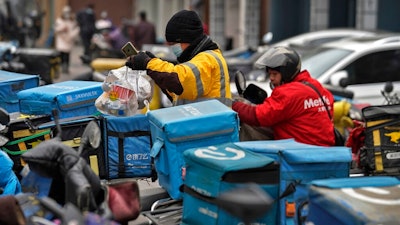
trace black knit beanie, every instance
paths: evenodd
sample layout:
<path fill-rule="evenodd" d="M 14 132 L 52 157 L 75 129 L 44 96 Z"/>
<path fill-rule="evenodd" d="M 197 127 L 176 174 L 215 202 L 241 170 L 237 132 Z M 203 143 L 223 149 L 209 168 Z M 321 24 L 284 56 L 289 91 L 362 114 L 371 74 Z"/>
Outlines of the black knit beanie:
<path fill-rule="evenodd" d="M 187 10 L 182 10 L 173 15 L 169 21 L 166 27 L 165 36 L 167 41 L 169 42 L 186 43 L 190 43 L 203 34 L 203 26 L 200 18 L 196 12 Z"/>

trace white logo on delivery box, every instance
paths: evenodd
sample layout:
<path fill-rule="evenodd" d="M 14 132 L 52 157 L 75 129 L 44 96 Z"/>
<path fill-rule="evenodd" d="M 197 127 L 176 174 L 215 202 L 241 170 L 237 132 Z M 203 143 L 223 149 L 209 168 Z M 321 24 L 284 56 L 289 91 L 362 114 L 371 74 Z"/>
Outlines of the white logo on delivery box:
<path fill-rule="evenodd" d="M 74 94 L 72 95 L 67 95 L 66 98 L 68 102 L 77 101 L 77 100 L 93 98 L 93 97 L 97 97 L 98 96 L 98 92 L 96 91 L 90 91 L 90 92 Z"/>
<path fill-rule="evenodd" d="M 235 149 L 230 147 L 226 147 L 225 149 L 226 153 L 219 151 L 217 153 L 218 147 L 217 149 L 215 146 L 211 146 L 207 148 L 202 148 L 195 150 L 194 155 L 200 158 L 210 158 L 218 160 L 237 160 L 241 159 L 245 157 L 245 152 L 241 150 Z"/>
<path fill-rule="evenodd" d="M 135 154 L 126 154 L 125 156 L 126 160 L 145 160 L 149 159 L 149 154 L 137 153 Z"/>
<path fill-rule="evenodd" d="M 375 204 L 383 205 L 398 206 L 400 205 L 400 199 L 397 198 L 393 198 L 393 196 L 398 196 L 396 193 L 400 193 L 400 185 L 396 186 L 390 190 L 382 188 L 376 187 L 366 187 L 357 189 L 349 188 L 342 188 L 341 191 L 355 199 L 358 199 L 362 201 L 369 202 Z M 395 193 L 390 193 L 391 191 Z"/>

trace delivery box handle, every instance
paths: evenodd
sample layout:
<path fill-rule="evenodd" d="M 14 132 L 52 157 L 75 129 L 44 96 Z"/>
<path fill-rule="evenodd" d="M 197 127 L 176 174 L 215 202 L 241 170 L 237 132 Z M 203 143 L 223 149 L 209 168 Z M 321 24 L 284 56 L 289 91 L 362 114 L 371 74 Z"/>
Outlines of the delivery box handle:
<path fill-rule="evenodd" d="M 164 140 L 160 138 L 157 138 L 153 145 L 151 149 L 150 155 L 152 158 L 156 158 L 159 153 L 164 145 Z"/>

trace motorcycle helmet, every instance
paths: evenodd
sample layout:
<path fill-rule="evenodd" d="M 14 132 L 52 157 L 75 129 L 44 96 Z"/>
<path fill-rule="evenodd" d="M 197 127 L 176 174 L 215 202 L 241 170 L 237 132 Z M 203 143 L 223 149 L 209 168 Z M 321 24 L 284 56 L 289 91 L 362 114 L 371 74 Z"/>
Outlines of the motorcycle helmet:
<path fill-rule="evenodd" d="M 296 75 L 300 72 L 301 66 L 301 61 L 300 57 L 297 52 L 293 49 L 286 47 L 280 46 L 275 47 L 271 47 L 256 61 L 255 65 L 260 68 L 266 68 L 266 69 L 270 68 L 276 70 L 280 72 L 282 76 L 282 82 L 285 83 L 292 81 Z"/>

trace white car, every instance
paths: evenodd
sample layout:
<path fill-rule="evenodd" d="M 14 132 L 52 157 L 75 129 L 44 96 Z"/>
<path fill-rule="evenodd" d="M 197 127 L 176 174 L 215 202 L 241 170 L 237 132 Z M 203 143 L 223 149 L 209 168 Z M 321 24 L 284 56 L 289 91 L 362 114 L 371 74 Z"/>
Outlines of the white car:
<path fill-rule="evenodd" d="M 400 36 L 393 35 L 376 35 L 372 37 L 349 38 L 324 44 L 309 51 L 302 55 L 302 69 L 307 69 L 313 77 L 317 79 L 323 84 L 335 87 L 346 86 L 346 89 L 354 92 L 354 101 L 361 103 L 366 103 L 374 105 L 384 104 L 385 100 L 381 93 L 387 81 L 392 81 L 394 86 L 394 92 L 400 91 Z M 252 70 L 246 77 L 248 83 L 253 83 L 263 88 L 270 94 L 269 82 L 264 70 Z M 232 87 L 234 92 L 236 87 Z"/>
<path fill-rule="evenodd" d="M 330 42 L 351 37 L 367 37 L 374 36 L 380 33 L 390 33 L 385 31 L 379 31 L 359 30 L 351 28 L 332 28 L 328 29 L 315 31 L 304 33 L 270 44 L 270 43 L 273 38 L 273 33 L 268 33 L 264 35 L 263 40 L 264 45 L 256 47 L 245 46 L 227 51 L 224 51 L 224 56 L 228 64 L 230 72 L 239 69 L 243 72 L 247 72 L 252 69 L 254 62 L 271 46 L 285 46 L 294 48 L 299 54 L 311 48 Z"/>
<path fill-rule="evenodd" d="M 297 35 L 272 44 L 272 46 L 283 46 L 297 48 L 295 47 L 304 48 L 309 48 L 316 47 L 329 42 L 335 41 L 346 38 L 353 37 L 369 37 L 374 36 L 381 32 L 377 31 L 359 30 L 351 28 L 333 28 L 331 29 L 321 30 L 317 31 L 309 32 Z M 381 33 L 386 33 L 385 31 Z"/>
<path fill-rule="evenodd" d="M 307 69 L 313 77 L 317 78 L 322 84 L 337 86 L 347 86 L 346 88 L 354 93 L 354 100 L 360 103 L 366 103 L 374 105 L 384 104 L 385 100 L 381 93 L 387 80 L 393 82 L 395 92 L 400 90 L 400 35 L 398 36 L 382 36 L 347 39 L 335 42 L 328 43 L 302 56 L 302 69 Z"/>

